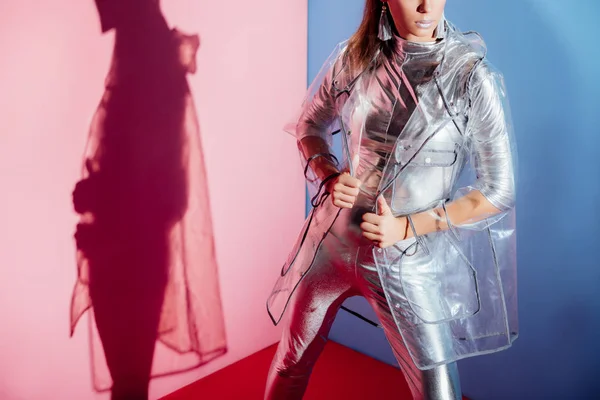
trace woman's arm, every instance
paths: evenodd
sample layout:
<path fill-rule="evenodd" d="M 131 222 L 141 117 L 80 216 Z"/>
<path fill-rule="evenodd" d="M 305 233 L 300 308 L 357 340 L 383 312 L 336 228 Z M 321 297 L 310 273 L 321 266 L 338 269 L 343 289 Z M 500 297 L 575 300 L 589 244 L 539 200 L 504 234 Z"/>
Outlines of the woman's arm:
<path fill-rule="evenodd" d="M 316 136 L 307 136 L 297 142 L 304 160 L 309 163 L 308 168 L 310 168 L 319 180 L 323 180 L 332 174 L 340 172 L 331 157 L 331 149 L 328 143 L 323 138 Z"/>
<path fill-rule="evenodd" d="M 459 225 L 467 223 L 473 223 L 495 215 L 502 211 L 497 208 L 478 190 L 473 190 L 465 195 L 449 203 L 445 206 L 446 210 L 442 207 L 415 214 L 411 216 L 416 231 L 418 235 L 423 235 L 434 232 L 448 230 L 448 220 L 453 225 Z M 407 227 L 406 232 L 406 238 L 414 237 L 411 229 Z M 405 217 L 400 217 L 402 226 L 406 227 L 407 222 Z"/>
<path fill-rule="evenodd" d="M 477 179 L 470 191 L 462 197 L 448 203 L 444 207 L 440 207 L 411 216 L 416 231 L 418 235 L 449 229 L 448 224 L 457 225 L 477 222 L 514 207 L 515 197 L 514 145 L 511 141 L 511 129 L 510 113 L 502 76 L 499 72 L 493 70 L 489 64 L 483 62 L 477 67 L 470 80 L 469 95 L 471 106 L 467 128 L 471 149 L 471 159 L 477 175 Z M 412 231 L 407 229 L 408 237 L 413 236 Z"/>
<path fill-rule="evenodd" d="M 333 161 L 329 135 L 332 133 L 327 130 L 335 119 L 336 108 L 335 107 L 335 100 L 331 94 L 332 76 L 334 73 L 334 67 L 327 74 L 314 97 L 305 106 L 298 122 L 297 129 L 298 147 L 304 160 L 303 163 L 308 163 L 307 167 L 310 168 L 319 180 L 323 180 L 332 173 L 339 172 Z"/>
<path fill-rule="evenodd" d="M 334 173 L 338 173 L 337 163 L 331 147 L 331 129 L 337 115 L 336 99 L 332 89 L 334 80 L 343 81 L 345 43 L 341 43 L 333 52 L 323 66 L 309 89 L 309 93 L 295 128 L 295 135 L 307 176 L 310 180 L 317 179 L 321 181 Z"/>

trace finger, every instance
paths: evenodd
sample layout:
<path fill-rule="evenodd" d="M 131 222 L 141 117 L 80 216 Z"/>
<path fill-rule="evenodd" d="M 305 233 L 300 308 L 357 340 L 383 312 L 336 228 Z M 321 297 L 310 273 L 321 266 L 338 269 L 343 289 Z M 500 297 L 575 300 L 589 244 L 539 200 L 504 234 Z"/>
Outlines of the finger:
<path fill-rule="evenodd" d="M 387 215 L 391 215 L 393 213 L 392 212 L 385 199 L 383 196 L 379 196 L 377 201 L 378 203 L 378 214 L 381 216 Z"/>
<path fill-rule="evenodd" d="M 381 221 L 381 217 L 376 214 L 372 213 L 364 213 L 362 219 L 363 217 L 363 221 L 376 225 L 379 225 Z"/>
<path fill-rule="evenodd" d="M 353 206 L 353 204 L 335 199 L 334 198 L 333 203 L 336 207 L 343 208 L 347 208 L 351 209 Z"/>
<path fill-rule="evenodd" d="M 367 232 L 363 232 L 362 235 L 369 240 L 380 243 L 378 242 L 383 239 L 381 235 L 379 235 Z"/>
<path fill-rule="evenodd" d="M 340 175 L 339 182 L 345 185 L 346 186 L 353 188 L 359 188 L 361 183 L 360 180 L 348 174 L 342 174 L 344 175 Z"/>
<path fill-rule="evenodd" d="M 338 181 L 334 187 L 334 191 L 336 191 L 342 193 L 346 195 L 355 196 L 353 197 L 358 196 L 359 192 L 359 189 L 357 188 L 352 187 L 344 185 L 344 183 Z"/>
<path fill-rule="evenodd" d="M 387 242 L 381 241 L 377 243 L 377 245 L 378 247 L 384 249 L 382 248 L 386 248 L 390 246 L 391 244 Z"/>
<path fill-rule="evenodd" d="M 333 197 L 335 198 L 334 199 L 342 201 L 347 203 L 354 204 L 355 200 L 355 196 L 353 196 L 345 194 L 338 192 L 334 192 Z"/>
<path fill-rule="evenodd" d="M 366 232 L 381 235 L 381 230 L 378 226 L 367 222 L 364 222 L 360 224 L 360 227 L 363 232 Z"/>

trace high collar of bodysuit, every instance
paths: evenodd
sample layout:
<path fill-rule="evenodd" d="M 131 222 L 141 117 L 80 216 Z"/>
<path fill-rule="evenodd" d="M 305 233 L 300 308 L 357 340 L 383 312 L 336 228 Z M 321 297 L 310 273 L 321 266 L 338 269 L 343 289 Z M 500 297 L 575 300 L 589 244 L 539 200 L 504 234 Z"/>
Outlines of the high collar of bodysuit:
<path fill-rule="evenodd" d="M 395 51 L 400 55 L 407 54 L 424 54 L 438 52 L 444 47 L 445 43 L 445 39 L 441 39 L 433 42 L 417 42 L 409 41 L 394 34 L 395 47 Z"/>

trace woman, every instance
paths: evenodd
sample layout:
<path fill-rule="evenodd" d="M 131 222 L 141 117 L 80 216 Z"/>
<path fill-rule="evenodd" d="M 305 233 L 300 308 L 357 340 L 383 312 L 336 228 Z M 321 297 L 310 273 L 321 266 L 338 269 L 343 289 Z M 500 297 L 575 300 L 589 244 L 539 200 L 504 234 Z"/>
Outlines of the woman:
<path fill-rule="evenodd" d="M 299 117 L 288 130 L 297 137 L 314 207 L 267 304 L 274 323 L 278 323 L 289 305 L 290 315 L 269 374 L 265 399 L 301 399 L 312 367 L 323 347 L 337 311 L 346 298 L 360 294 L 368 300 L 376 312 L 415 399 L 459 399 L 461 395 L 456 360 L 508 348 L 517 336 L 514 208 L 515 192 L 515 151 L 513 147 L 509 112 L 501 75 L 485 60 L 485 46 L 477 35 L 460 33 L 443 18 L 445 0 L 367 0 L 364 18 L 356 34 L 334 52 L 311 87 Z M 340 164 L 332 153 L 332 134 L 341 135 L 344 159 Z"/>

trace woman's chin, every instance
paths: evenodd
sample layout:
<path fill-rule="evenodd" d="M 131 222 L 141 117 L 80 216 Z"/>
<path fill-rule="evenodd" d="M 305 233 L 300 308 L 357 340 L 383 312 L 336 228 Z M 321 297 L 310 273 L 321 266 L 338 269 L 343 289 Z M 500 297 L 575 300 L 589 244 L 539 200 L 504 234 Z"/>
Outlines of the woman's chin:
<path fill-rule="evenodd" d="M 415 42 L 432 42 L 436 40 L 434 36 L 433 31 L 428 32 L 424 32 L 421 30 L 410 34 L 407 38 L 407 40 Z"/>

